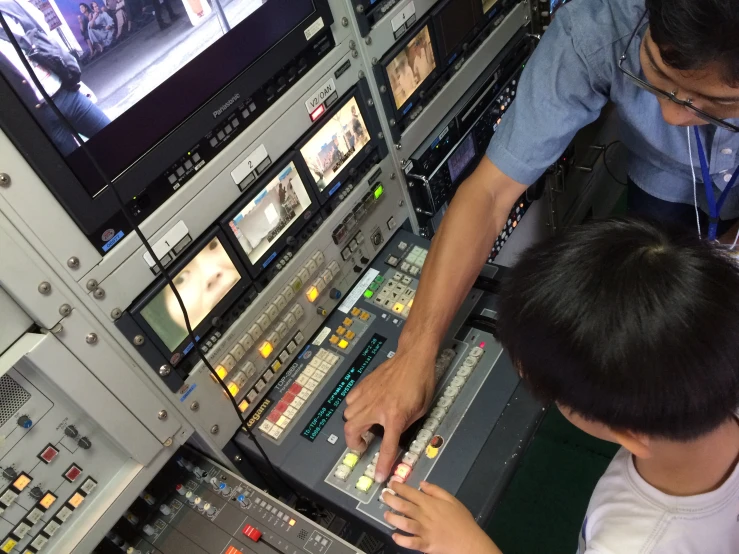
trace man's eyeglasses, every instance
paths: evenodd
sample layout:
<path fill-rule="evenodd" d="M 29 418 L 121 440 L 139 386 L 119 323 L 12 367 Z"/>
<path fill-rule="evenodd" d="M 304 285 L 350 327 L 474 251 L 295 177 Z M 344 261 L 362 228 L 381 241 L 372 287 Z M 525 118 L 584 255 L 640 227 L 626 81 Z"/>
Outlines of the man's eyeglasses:
<path fill-rule="evenodd" d="M 618 64 L 619 70 L 631 80 L 637 86 L 661 98 L 668 100 L 689 110 L 705 121 L 725 129 L 735 132 L 739 132 L 739 127 L 725 120 L 713 116 L 695 107 L 691 99 L 683 100 L 677 97 L 675 92 L 668 92 L 657 87 L 642 79 L 624 66 L 629 48 L 636 35 L 645 23 L 646 16 L 645 12 L 633 32 L 623 54 L 620 58 Z"/>

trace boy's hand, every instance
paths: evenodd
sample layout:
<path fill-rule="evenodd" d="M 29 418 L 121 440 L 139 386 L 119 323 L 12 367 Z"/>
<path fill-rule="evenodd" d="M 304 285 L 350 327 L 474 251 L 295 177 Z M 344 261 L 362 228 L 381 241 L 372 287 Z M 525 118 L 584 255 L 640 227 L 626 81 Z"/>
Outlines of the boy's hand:
<path fill-rule="evenodd" d="M 420 491 L 401 483 L 391 482 L 390 486 L 399 496 L 386 493 L 383 498 L 387 505 L 404 515 L 394 514 L 388 510 L 385 514 L 385 518 L 388 523 L 412 536 L 395 533 L 392 538 L 399 546 L 429 554 L 502 554 L 492 541 L 477 524 L 467 508 L 453 496 L 439 487 L 422 481 Z"/>

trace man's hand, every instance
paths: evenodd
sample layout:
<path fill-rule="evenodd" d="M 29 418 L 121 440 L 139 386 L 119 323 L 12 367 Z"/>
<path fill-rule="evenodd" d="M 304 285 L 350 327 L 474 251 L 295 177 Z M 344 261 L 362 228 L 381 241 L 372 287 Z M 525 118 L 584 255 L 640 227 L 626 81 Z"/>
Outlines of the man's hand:
<path fill-rule="evenodd" d="M 389 507 L 403 515 L 395 514 L 389 511 L 385 512 L 385 519 L 389 524 L 411 536 L 395 533 L 391 536 L 398 546 L 431 554 L 503 554 L 492 541 L 477 524 L 467 508 L 453 496 L 439 487 L 422 481 L 420 491 L 399 482 L 391 482 L 390 486 L 399 496 L 395 496 L 388 492 L 384 493 L 383 499 Z"/>
<path fill-rule="evenodd" d="M 361 436 L 375 424 L 383 425 L 384 431 L 375 477 L 376 482 L 383 482 L 387 479 L 396 456 L 401 433 L 426 412 L 432 399 L 434 390 L 434 366 L 436 352 L 413 352 L 405 353 L 398 351 L 395 356 L 381 365 L 365 378 L 346 398 L 347 407 L 344 413 L 346 442 L 349 448 L 362 451 L 367 448 Z"/>

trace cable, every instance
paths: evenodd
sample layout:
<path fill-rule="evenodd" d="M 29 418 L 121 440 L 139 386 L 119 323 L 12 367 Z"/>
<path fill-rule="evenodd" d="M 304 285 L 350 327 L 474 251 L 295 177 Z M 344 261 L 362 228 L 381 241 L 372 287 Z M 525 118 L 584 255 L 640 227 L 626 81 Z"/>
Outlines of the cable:
<path fill-rule="evenodd" d="M 150 244 L 129 212 L 119 192 L 109 179 L 87 147 L 85 142 L 68 119 L 64 115 L 44 88 L 2 13 L 0 13 L 0 24 L 38 91 L 57 117 L 64 125 L 71 134 L 107 187 L 112 190 L 118 204 L 127 222 L 133 229 L 154 261 L 161 275 L 163 275 L 173 293 L 182 312 L 189 338 L 196 345 L 197 341 L 190 322 L 186 307 L 172 279 Z M 245 418 L 239 409 L 235 399 L 224 382 L 199 348 L 194 348 L 201 360 L 226 393 L 241 423 L 241 428 L 245 430 L 257 448 L 271 470 L 285 486 L 290 491 L 299 497 L 297 491 L 285 481 L 276 469 L 248 426 Z"/>
<path fill-rule="evenodd" d="M 614 140 L 606 146 L 603 152 L 603 160 L 604 166 L 607 172 L 613 180 L 620 184 L 624 186 L 628 186 L 628 182 L 623 182 L 618 179 L 610 169 L 608 165 L 607 155 L 610 148 L 621 142 L 620 140 Z"/>
<path fill-rule="evenodd" d="M 693 164 L 692 151 L 691 138 L 690 127 L 686 127 L 687 133 L 688 142 L 689 158 L 692 176 L 693 189 L 694 203 L 697 227 L 698 235 L 699 239 L 703 238 L 702 237 L 698 207 L 697 196 L 697 182 L 696 177 L 695 168 Z"/>

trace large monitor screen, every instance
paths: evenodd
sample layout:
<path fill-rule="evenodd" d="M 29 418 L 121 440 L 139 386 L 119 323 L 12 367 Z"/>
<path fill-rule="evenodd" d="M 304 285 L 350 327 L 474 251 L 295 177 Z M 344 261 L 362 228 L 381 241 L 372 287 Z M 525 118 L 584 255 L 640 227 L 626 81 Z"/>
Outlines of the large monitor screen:
<path fill-rule="evenodd" d="M 355 97 L 352 97 L 338 112 L 325 122 L 315 135 L 299 150 L 321 193 L 342 170 L 370 140 L 370 136 Z"/>
<path fill-rule="evenodd" d="M 215 237 L 183 268 L 174 276 L 173 281 L 185 305 L 192 329 L 196 328 L 240 280 L 241 276 L 219 239 Z M 174 351 L 188 337 L 183 314 L 175 296 L 169 286 L 165 286 L 141 311 L 141 315 L 170 351 Z"/>
<path fill-rule="evenodd" d="M 277 176 L 269 182 L 259 194 L 233 217 L 229 224 L 238 242 L 253 266 L 268 252 L 272 246 L 310 206 L 312 201 L 294 163 L 290 162 L 288 166 Z"/>
<path fill-rule="evenodd" d="M 436 68 L 436 62 L 433 50 L 428 26 L 426 24 L 417 35 L 413 37 L 403 49 L 391 60 L 386 69 L 397 110 L 404 105 L 417 89 Z"/>
<path fill-rule="evenodd" d="M 43 86 L 89 146 L 111 179 L 116 176 L 178 125 L 315 11 L 313 0 L 66 0 L 5 0 L 15 15 L 2 11 L 20 45 L 29 45 L 28 33 L 41 33 L 63 58 L 68 69 L 78 60 L 80 72 L 67 71 L 43 56 L 33 58 Z M 15 90 L 72 168 L 88 163 L 73 136 L 56 118 L 28 77 L 26 70 L 9 41 L 0 41 L 0 72 Z M 100 191 L 100 183 L 86 183 L 90 195 Z"/>

